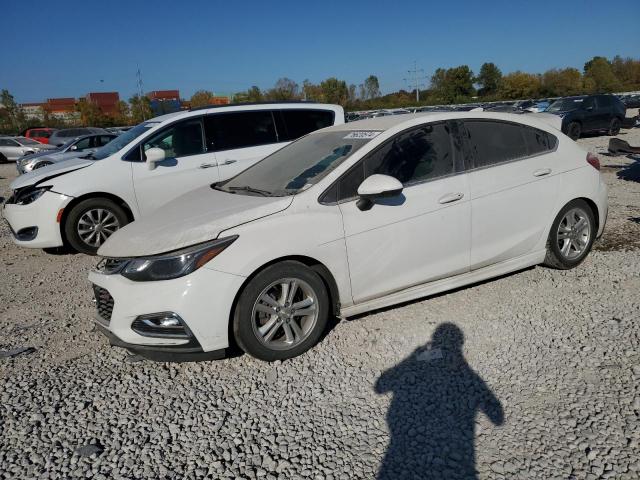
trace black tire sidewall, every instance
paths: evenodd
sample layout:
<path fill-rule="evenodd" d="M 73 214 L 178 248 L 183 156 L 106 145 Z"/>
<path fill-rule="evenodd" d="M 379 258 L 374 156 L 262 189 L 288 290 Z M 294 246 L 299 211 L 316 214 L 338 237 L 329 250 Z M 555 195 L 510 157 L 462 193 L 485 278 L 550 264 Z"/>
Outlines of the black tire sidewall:
<path fill-rule="evenodd" d="M 617 118 L 613 118 L 610 123 L 610 127 L 608 132 L 610 136 L 617 136 L 620 131 L 621 125 L 621 121 Z"/>
<path fill-rule="evenodd" d="M 326 287 L 320 276 L 314 271 L 302 263 L 294 261 L 285 261 L 269 266 L 260 272 L 246 284 L 236 304 L 233 317 L 233 332 L 235 340 L 241 349 L 252 356 L 265 361 L 283 360 L 295 357 L 305 352 L 315 345 L 319 340 L 327 326 L 329 311 L 329 299 Z M 256 337 L 252 327 L 252 311 L 255 300 L 269 284 L 283 278 L 299 278 L 308 283 L 317 295 L 319 312 L 316 324 L 310 335 L 300 344 L 289 350 L 276 350 L 270 349 L 261 343 Z"/>
<path fill-rule="evenodd" d="M 568 124 L 567 129 L 567 134 L 571 139 L 576 140 L 580 138 L 582 132 L 581 125 L 577 122 L 572 122 Z M 573 129 L 577 129 L 577 135 L 574 135 Z"/>
<path fill-rule="evenodd" d="M 82 201 L 74 206 L 65 221 L 64 230 L 66 242 L 77 252 L 89 255 L 96 255 L 98 249 L 91 247 L 81 240 L 77 233 L 76 224 L 83 214 L 89 210 L 100 208 L 107 210 L 114 214 L 120 223 L 120 228 L 124 227 L 129 222 L 124 209 L 111 200 L 106 198 L 92 198 Z"/>
<path fill-rule="evenodd" d="M 0 153 L 0 163 L 9 163 L 8 160 L 4 154 Z"/>
<path fill-rule="evenodd" d="M 580 264 L 588 255 L 591 250 L 594 241 L 597 234 L 597 227 L 594 214 L 592 208 L 583 200 L 578 199 L 570 202 L 562 208 L 556 217 L 552 225 L 548 241 L 548 247 L 557 261 L 561 264 L 563 268 L 570 269 Z M 570 260 L 566 259 L 561 253 L 558 244 L 557 238 L 558 228 L 560 223 L 568 211 L 574 208 L 580 208 L 585 211 L 589 218 L 591 229 L 589 243 L 581 256 L 576 259 Z"/>

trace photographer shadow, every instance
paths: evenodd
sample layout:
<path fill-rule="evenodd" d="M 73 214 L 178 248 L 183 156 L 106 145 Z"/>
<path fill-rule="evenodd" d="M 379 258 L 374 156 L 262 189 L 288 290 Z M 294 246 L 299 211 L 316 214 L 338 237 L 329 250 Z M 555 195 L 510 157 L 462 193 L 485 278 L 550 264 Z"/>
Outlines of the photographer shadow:
<path fill-rule="evenodd" d="M 464 339 L 462 331 L 455 324 L 445 323 L 437 327 L 429 344 L 416 350 L 413 354 L 394 367 L 384 372 L 376 382 L 375 389 L 377 393 L 393 392 L 393 398 L 387 416 L 390 433 L 390 441 L 377 476 L 379 480 L 424 479 L 477 479 L 474 442 L 476 418 L 478 412 L 484 413 L 494 425 L 501 425 L 504 420 L 502 405 L 487 385 L 465 360 L 462 350 Z"/>

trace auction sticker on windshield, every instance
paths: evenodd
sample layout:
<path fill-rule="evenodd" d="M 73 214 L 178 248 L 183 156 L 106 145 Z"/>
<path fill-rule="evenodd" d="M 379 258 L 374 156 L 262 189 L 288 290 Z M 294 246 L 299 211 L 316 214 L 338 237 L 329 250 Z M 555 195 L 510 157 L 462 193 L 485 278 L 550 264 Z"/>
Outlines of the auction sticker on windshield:
<path fill-rule="evenodd" d="M 375 137 L 381 133 L 381 131 L 353 131 L 344 137 L 344 139 L 371 139 Z"/>

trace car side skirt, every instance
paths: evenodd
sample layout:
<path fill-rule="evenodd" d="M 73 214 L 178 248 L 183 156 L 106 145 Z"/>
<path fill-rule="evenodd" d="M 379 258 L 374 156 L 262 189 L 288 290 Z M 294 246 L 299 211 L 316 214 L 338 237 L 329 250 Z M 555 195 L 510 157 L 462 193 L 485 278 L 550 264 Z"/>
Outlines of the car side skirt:
<path fill-rule="evenodd" d="M 342 308 L 340 312 L 342 318 L 348 317 L 374 310 L 451 290 L 460 287 L 478 282 L 542 263 L 546 255 L 546 250 L 540 250 L 525 255 L 452 277 L 412 287 L 355 305 Z"/>

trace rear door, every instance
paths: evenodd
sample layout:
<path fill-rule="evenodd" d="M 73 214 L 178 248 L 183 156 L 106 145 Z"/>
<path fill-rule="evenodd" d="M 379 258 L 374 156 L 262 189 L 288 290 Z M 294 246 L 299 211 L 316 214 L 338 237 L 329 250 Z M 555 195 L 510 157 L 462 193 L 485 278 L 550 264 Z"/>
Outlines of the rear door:
<path fill-rule="evenodd" d="M 463 121 L 465 143 L 465 161 L 469 168 L 469 179 L 471 199 L 471 255 L 470 266 L 472 270 L 530 253 L 542 235 L 552 216 L 560 180 L 558 175 L 561 162 L 556 151 L 557 138 L 541 130 L 515 123 L 479 119 Z"/>
<path fill-rule="evenodd" d="M 460 145 L 452 135 L 452 125 L 448 123 L 437 123 L 411 129 L 389 140 L 352 168 L 337 184 L 337 197 L 343 220 L 353 298 L 356 303 L 438 279 L 467 272 L 469 268 L 470 238 L 470 207 L 467 177 L 460 165 Z M 357 188 L 364 179 L 373 174 L 383 174 L 392 176 L 403 182 L 404 190 L 398 197 L 378 200 L 370 210 L 361 211 L 357 205 Z"/>
<path fill-rule="evenodd" d="M 275 123 L 274 115 L 271 110 L 258 110 L 211 114 L 204 118 L 207 147 L 209 151 L 215 151 L 220 180 L 231 178 L 255 163 L 288 143 L 279 138 Z"/>
<path fill-rule="evenodd" d="M 138 148 L 124 158 L 131 161 L 134 187 L 139 210 L 144 215 L 179 196 L 196 188 L 219 181 L 216 154 L 205 149 L 205 144 L 202 117 L 192 117 L 174 123 L 143 141 Z M 166 158 L 162 162 L 158 162 L 153 170 L 149 170 L 144 152 L 150 148 L 160 148 L 165 151 Z"/>

